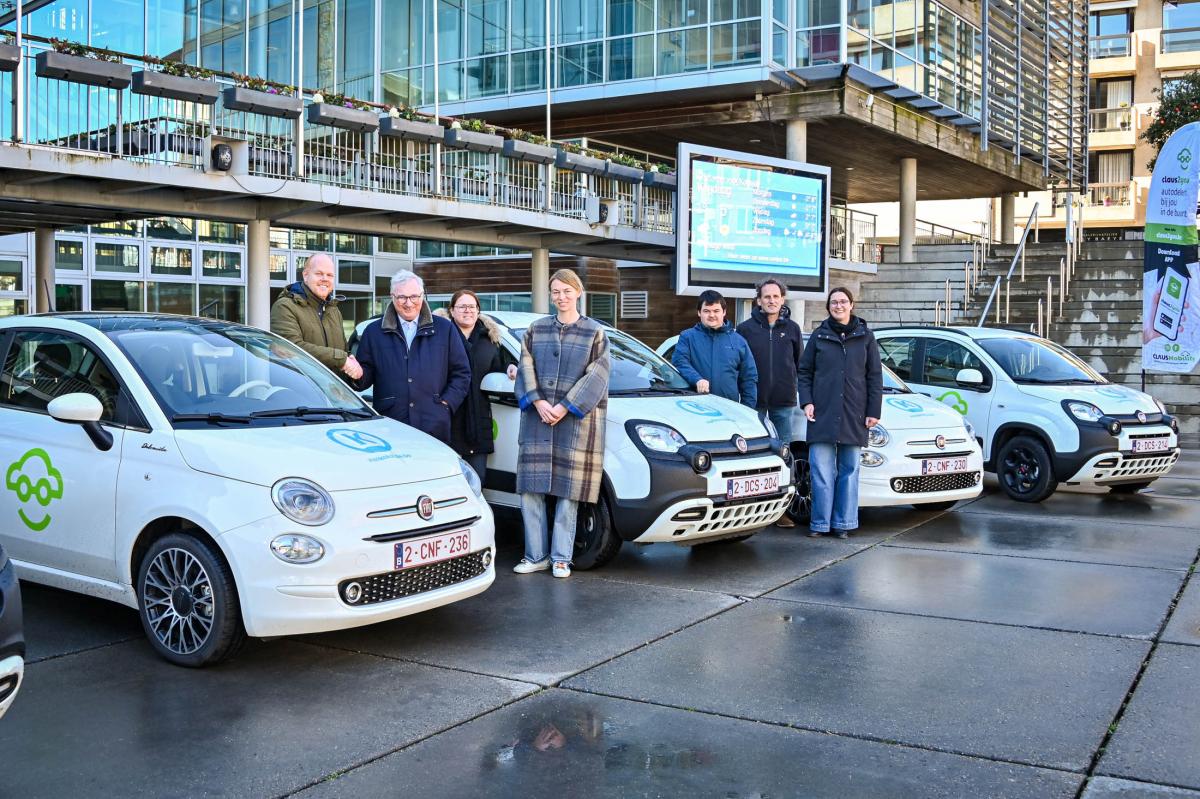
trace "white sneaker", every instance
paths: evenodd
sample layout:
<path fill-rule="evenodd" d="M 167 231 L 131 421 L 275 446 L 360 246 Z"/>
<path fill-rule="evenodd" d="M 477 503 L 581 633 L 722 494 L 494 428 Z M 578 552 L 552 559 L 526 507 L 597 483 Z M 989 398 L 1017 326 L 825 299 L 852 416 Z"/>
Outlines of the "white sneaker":
<path fill-rule="evenodd" d="M 523 574 L 546 570 L 550 568 L 550 563 L 548 559 L 536 562 L 532 562 L 523 558 L 513 569 L 514 573 Z"/>
<path fill-rule="evenodd" d="M 555 578 L 565 578 L 571 576 L 571 570 L 569 564 L 564 562 L 555 562 L 553 565 L 553 569 L 552 573 Z"/>

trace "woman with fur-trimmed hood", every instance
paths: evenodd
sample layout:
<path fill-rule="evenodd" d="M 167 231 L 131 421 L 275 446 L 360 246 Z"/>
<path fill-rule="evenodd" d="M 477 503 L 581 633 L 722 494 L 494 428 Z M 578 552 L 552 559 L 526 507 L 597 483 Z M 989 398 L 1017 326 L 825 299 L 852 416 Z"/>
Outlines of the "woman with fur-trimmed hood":
<path fill-rule="evenodd" d="M 478 474 L 481 481 L 485 481 L 488 455 L 494 451 L 493 419 L 490 404 L 481 389 L 482 379 L 489 373 L 506 371 L 502 356 L 501 336 L 499 328 L 493 320 L 481 313 L 478 297 L 472 290 L 461 289 L 452 296 L 448 314 L 446 309 L 438 309 L 433 313 L 450 319 L 463 337 L 472 373 L 469 390 L 466 399 L 453 415 L 451 421 L 451 446 Z M 515 378 L 517 368 L 514 364 L 507 367 L 510 379 Z"/>

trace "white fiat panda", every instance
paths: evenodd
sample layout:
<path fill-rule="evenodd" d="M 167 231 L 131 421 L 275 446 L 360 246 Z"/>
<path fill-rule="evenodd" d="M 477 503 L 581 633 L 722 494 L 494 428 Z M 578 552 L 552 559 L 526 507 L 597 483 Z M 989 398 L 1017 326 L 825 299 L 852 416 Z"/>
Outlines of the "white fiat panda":
<path fill-rule="evenodd" d="M 616 555 L 623 542 L 693 544 L 746 539 L 774 522 L 784 513 L 794 493 L 791 478 L 790 452 L 760 421 L 755 411 L 726 399 L 694 393 L 673 366 L 632 336 L 608 327 L 611 367 L 601 499 L 596 505 L 582 504 L 572 560 L 575 568 L 588 569 L 603 565 Z M 520 508 L 516 479 L 520 414 L 514 394 L 514 382 L 499 372 L 483 377 L 482 388 L 493 408 L 495 451 L 489 458 L 484 495 L 497 507 Z M 505 363 L 517 362 L 526 328 L 539 315 L 519 312 L 486 312 L 500 327 Z M 367 323 L 361 323 L 356 331 L 360 336 Z"/>
<path fill-rule="evenodd" d="M 203 666 L 230 656 L 246 636 L 266 637 L 324 631 L 380 622 L 465 599 L 486 590 L 494 578 L 494 523 L 475 473 L 445 445 L 407 426 L 379 416 L 329 370 L 286 340 L 257 329 L 213 320 L 165 315 L 76 313 L 0 319 L 0 439 L 3 443 L 4 490 L 0 494 L 0 540 L 22 579 L 118 601 L 138 609 L 146 635 L 162 657 L 184 666 Z"/>

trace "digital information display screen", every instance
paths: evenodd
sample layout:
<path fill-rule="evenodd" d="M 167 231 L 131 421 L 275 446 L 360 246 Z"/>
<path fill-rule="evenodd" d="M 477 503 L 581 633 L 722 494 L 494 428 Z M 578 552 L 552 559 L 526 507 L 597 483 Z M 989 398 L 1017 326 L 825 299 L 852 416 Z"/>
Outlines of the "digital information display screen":
<path fill-rule="evenodd" d="M 754 297 L 754 285 L 767 276 L 777 277 L 789 286 L 789 298 L 801 293 L 822 299 L 826 288 L 829 168 L 737 152 L 683 144 L 679 145 L 676 291 L 692 296 L 712 287 L 731 297 Z"/>

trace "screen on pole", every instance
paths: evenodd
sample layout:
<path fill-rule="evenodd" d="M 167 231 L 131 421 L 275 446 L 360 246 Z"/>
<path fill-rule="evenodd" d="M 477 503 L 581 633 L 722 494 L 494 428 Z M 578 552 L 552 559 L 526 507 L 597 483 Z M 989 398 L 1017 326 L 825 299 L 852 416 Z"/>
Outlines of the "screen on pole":
<path fill-rule="evenodd" d="M 823 296 L 826 286 L 829 219 L 829 168 L 809 164 L 681 143 L 678 155 L 678 204 L 676 286 L 678 293 L 694 295 L 712 287 L 731 297 L 754 297 L 754 284 L 768 276 L 779 278 L 789 287 L 789 293 Z"/>

